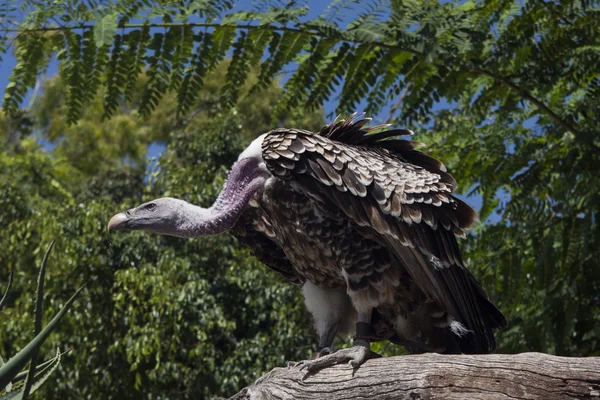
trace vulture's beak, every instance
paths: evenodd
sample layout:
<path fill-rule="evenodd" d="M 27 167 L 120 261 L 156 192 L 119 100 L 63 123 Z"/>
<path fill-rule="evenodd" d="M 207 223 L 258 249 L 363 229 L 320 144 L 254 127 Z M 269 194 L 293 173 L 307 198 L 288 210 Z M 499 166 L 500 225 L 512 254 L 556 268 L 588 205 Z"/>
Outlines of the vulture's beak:
<path fill-rule="evenodd" d="M 107 229 L 108 228 L 109 233 L 113 231 L 123 230 L 127 228 L 128 216 L 124 213 L 120 213 L 113 216 L 108 223 Z"/>

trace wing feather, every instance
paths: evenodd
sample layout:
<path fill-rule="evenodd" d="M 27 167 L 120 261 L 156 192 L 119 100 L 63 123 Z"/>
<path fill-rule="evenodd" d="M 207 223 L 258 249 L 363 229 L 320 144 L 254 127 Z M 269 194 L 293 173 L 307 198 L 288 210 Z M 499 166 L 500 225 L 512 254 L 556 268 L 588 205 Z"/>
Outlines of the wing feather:
<path fill-rule="evenodd" d="M 491 352 L 495 346 L 492 329 L 502 327 L 506 321 L 488 300 L 483 290 L 464 266 L 454 234 L 461 235 L 477 221 L 477 215 L 468 205 L 452 195 L 456 183 L 440 162 L 415 150 L 416 143 L 396 138 L 411 132 L 400 130 L 392 130 L 371 134 L 372 128 L 364 128 L 365 120 L 350 119 L 335 122 L 323 128 L 319 135 L 297 130 L 295 139 L 283 141 L 280 137 L 287 131 L 276 130 L 269 133 L 262 143 L 263 157 L 267 167 L 272 174 L 284 180 L 292 179 L 313 198 L 319 201 L 325 200 L 342 211 L 347 217 L 359 226 L 369 228 L 393 251 L 415 281 L 427 296 L 445 308 L 475 336 L 465 342 L 465 352 Z M 295 163 L 294 168 L 290 168 L 287 160 L 281 165 L 282 157 Z"/>
<path fill-rule="evenodd" d="M 257 230 L 252 221 L 256 219 L 252 217 L 252 213 L 245 213 L 243 217 L 237 222 L 235 227 L 230 232 L 239 242 L 248 247 L 253 256 L 268 267 L 282 275 L 286 280 L 295 285 L 301 285 L 305 282 L 295 274 L 294 269 L 291 262 L 281 248 L 263 232 Z"/>

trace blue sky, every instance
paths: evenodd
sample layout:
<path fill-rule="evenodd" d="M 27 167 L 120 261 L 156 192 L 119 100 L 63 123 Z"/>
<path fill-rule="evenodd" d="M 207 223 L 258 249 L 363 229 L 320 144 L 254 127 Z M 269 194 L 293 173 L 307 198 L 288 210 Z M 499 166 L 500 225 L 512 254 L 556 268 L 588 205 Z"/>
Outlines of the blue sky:
<path fill-rule="evenodd" d="M 12 69 L 16 66 L 16 61 L 13 55 L 10 53 L 3 55 L 0 65 L 0 87 L 4 91 L 8 82 Z M 329 2 L 316 0 L 308 0 L 306 3 L 309 7 L 307 18 L 312 19 L 323 13 L 326 9 Z M 337 101 L 336 96 L 332 96 L 324 105 L 326 115 L 334 113 L 337 105 Z M 253 8 L 253 2 L 249 0 L 243 0 L 236 3 L 233 11 L 246 10 Z M 148 157 L 158 157 L 164 148 L 162 145 L 154 145 L 149 147 Z M 480 196 L 475 195 L 465 199 L 476 209 L 481 208 L 481 200 Z M 45 76 L 51 76 L 57 73 L 58 69 L 57 61 L 52 61 L 49 66 Z M 373 116 L 376 122 L 383 122 L 386 118 L 389 112 L 389 107 L 386 107 L 379 115 Z M 443 99 L 433 108 L 448 108 L 449 104 Z M 32 91 L 25 97 L 23 106 L 27 107 L 30 100 Z M 361 111 L 365 104 L 359 104 L 356 111 Z M 347 12 L 350 17 L 356 17 L 356 12 Z M 351 18 L 346 18 L 343 24 L 351 22 Z M 498 216 L 492 216 L 492 222 L 498 220 Z M 416 132 L 417 137 L 419 132 Z"/>

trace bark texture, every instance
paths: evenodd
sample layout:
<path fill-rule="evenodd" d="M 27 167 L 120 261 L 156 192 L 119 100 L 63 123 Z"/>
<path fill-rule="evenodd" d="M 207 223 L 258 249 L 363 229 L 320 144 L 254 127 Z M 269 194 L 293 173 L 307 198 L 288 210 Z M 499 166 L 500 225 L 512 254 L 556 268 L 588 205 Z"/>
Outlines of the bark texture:
<path fill-rule="evenodd" d="M 347 364 L 324 369 L 314 374 L 310 374 L 297 368 L 277 368 L 265 375 L 260 383 L 247 387 L 229 400 L 250 399 L 254 400 L 273 399 L 408 399 L 412 400 L 421 399 L 542 399 L 546 400 L 563 399 L 600 399 L 600 357 L 580 358 L 560 357 L 537 353 L 525 353 L 514 355 L 450 355 L 428 354 L 371 359 L 355 371 Z"/>

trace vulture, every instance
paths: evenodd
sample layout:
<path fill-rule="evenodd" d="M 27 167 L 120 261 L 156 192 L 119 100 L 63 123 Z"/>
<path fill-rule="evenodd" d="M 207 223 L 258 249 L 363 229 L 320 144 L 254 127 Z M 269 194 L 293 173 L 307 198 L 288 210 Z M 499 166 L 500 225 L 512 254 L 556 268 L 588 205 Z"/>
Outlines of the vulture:
<path fill-rule="evenodd" d="M 346 119 L 337 119 L 316 133 L 300 129 L 278 128 L 259 136 L 242 152 L 230 171 L 221 193 L 210 208 L 203 208 L 175 198 L 159 198 L 113 216 L 108 223 L 108 231 L 141 230 L 185 238 L 230 233 L 249 248 L 255 257 L 293 284 L 301 286 L 307 309 L 312 315 L 319 342 L 315 359 L 300 362 L 309 371 L 345 362 L 356 368 L 375 354 L 370 351 L 370 342 L 385 340 L 404 346 L 411 352 L 466 353 L 489 353 L 495 350 L 494 330 L 506 327 L 505 317 L 490 301 L 485 291 L 465 266 L 456 240 L 477 221 L 476 211 L 452 194 L 457 184 L 441 162 L 415 149 L 420 143 L 402 138 L 413 133 L 409 130 L 389 129 L 389 125 L 365 126 L 371 119 L 355 113 Z M 332 347 L 336 334 L 354 333 L 354 346 L 337 350 Z"/>

